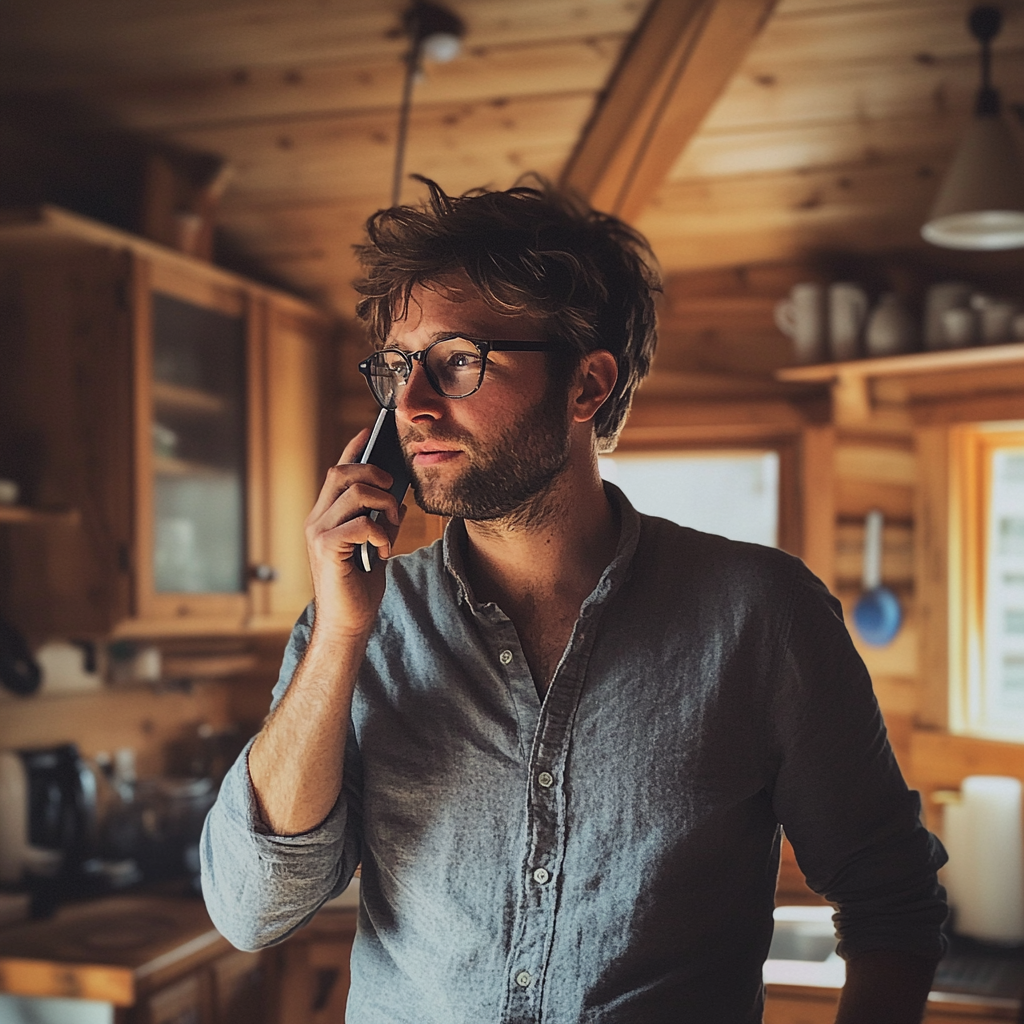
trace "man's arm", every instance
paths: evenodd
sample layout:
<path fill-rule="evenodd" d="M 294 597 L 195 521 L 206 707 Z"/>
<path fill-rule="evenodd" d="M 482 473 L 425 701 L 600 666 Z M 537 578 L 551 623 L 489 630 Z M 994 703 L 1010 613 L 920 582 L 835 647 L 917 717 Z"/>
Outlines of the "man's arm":
<path fill-rule="evenodd" d="M 201 843 L 202 885 L 209 913 L 219 930 L 240 949 L 258 949 L 285 938 L 316 912 L 326 898 L 346 885 L 360 858 L 360 807 L 357 751 L 351 751 L 347 771 L 356 771 L 352 779 L 343 779 L 352 694 L 367 641 L 375 622 L 385 586 L 383 564 L 366 574 L 355 570 L 350 557 L 356 545 L 368 539 L 386 557 L 400 517 L 393 497 L 385 490 L 391 477 L 372 466 L 339 465 L 332 468 L 305 528 L 315 595 L 315 616 L 311 606 L 297 624 L 286 651 L 277 693 L 286 690 L 258 736 L 229 771 L 204 827 Z M 353 457 L 367 437 L 363 433 L 347 447 L 341 462 Z M 381 508 L 384 522 L 372 523 L 364 510 Z"/>
<path fill-rule="evenodd" d="M 935 959 L 897 951 L 879 950 L 860 953 L 850 958 L 846 965 L 846 982 L 843 988 L 835 1024 L 920 1024 L 937 964 Z"/>
<path fill-rule="evenodd" d="M 839 605 L 805 570 L 796 574 L 790 631 L 782 644 L 773 713 L 781 758 L 772 800 L 810 887 L 836 906 L 839 951 L 847 963 L 847 978 L 837 1020 L 842 1024 L 919 1022 L 935 966 L 945 947 L 941 927 L 945 914 L 944 894 L 935 874 L 946 858 L 939 842 L 921 825 L 919 795 L 908 790 L 893 755 L 865 667 L 843 625 Z"/>
<path fill-rule="evenodd" d="M 400 520 L 397 502 L 387 490 L 391 476 L 374 466 L 351 464 L 368 438 L 364 431 L 347 446 L 340 463 L 332 468 L 305 526 L 316 612 L 313 632 L 302 662 L 285 695 L 264 726 L 249 752 L 248 765 L 261 820 L 275 836 L 299 835 L 321 824 L 335 804 L 341 789 L 345 742 L 355 681 L 384 591 L 384 567 L 380 562 L 370 574 L 356 568 L 351 558 L 356 547 L 369 539 L 386 557 Z M 376 523 L 365 514 L 369 508 L 385 513 Z"/>

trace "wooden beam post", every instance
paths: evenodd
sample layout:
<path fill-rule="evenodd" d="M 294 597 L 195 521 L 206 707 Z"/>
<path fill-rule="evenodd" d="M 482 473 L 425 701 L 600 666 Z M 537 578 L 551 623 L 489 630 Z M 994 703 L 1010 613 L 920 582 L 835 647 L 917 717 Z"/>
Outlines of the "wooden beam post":
<path fill-rule="evenodd" d="M 777 0 L 653 0 L 562 176 L 562 182 L 582 194 L 595 207 L 631 222 L 639 215 L 734 74 L 774 7 Z"/>

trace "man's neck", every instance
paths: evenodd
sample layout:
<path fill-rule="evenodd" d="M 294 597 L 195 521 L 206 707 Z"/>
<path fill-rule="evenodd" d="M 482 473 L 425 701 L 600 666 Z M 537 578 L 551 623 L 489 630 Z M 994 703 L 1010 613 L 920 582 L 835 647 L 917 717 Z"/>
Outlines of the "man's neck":
<path fill-rule="evenodd" d="M 575 468 L 571 466 L 522 513 L 505 520 L 481 522 L 467 521 L 467 570 L 478 600 L 496 602 L 515 622 L 517 609 L 551 604 L 574 606 L 576 612 L 597 583 L 616 551 L 619 529 L 617 514 L 606 496 L 595 465 Z"/>

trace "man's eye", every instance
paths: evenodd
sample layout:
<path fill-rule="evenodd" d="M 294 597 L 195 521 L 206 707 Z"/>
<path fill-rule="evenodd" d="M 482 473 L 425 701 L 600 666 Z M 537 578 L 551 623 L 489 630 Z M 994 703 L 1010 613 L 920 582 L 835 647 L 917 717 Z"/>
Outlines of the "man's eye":
<path fill-rule="evenodd" d="M 460 369 L 474 367 L 478 366 L 480 360 L 478 355 L 474 353 L 464 352 L 451 354 L 446 361 L 446 367 L 453 369 Z"/>

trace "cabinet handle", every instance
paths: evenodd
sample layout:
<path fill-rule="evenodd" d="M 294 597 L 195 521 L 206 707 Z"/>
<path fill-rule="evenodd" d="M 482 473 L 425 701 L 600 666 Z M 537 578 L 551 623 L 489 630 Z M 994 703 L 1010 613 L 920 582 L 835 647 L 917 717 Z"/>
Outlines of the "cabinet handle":
<path fill-rule="evenodd" d="M 278 571 L 273 566 L 263 563 L 252 566 L 251 571 L 251 575 L 253 579 L 259 582 L 272 582 L 278 579 Z"/>

